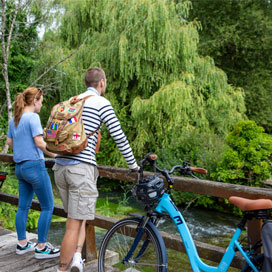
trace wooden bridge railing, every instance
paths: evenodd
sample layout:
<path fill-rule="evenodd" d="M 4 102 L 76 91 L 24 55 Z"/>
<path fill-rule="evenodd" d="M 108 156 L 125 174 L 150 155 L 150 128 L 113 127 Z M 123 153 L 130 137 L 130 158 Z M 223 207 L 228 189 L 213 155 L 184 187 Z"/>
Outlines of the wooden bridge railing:
<path fill-rule="evenodd" d="M 204 180 L 197 180 L 192 178 L 178 177 L 174 177 L 175 182 L 174 189 L 186 192 L 190 192 L 223 198 L 228 198 L 231 196 L 238 196 L 253 199 L 265 198 L 272 199 L 272 189 L 258 188 L 246 186 L 230 184 L 220 182 Z M 108 230 L 116 221 L 108 217 L 96 215 L 95 220 L 87 222 L 86 251 L 85 251 L 87 260 L 93 259 L 97 257 L 95 242 L 94 226 L 100 227 Z M 129 169 L 98 165 L 99 172 L 100 176 L 109 178 L 115 180 L 120 180 L 134 182 L 136 177 L 136 174 L 127 175 Z M 211 260 L 216 262 L 220 261 L 225 251 L 225 249 L 199 242 L 196 242 L 196 246 L 200 257 Z M 181 241 L 180 237 L 162 232 L 163 237 L 167 248 L 171 248 L 176 250 L 185 252 L 185 249 Z M 248 233 L 251 238 L 252 242 L 257 241 L 260 237 L 261 224 L 260 220 L 251 220 L 248 225 Z M 7 202 L 16 205 L 18 204 L 18 197 L 0 192 L 0 201 Z M 243 264 L 241 257 L 238 253 L 231 265 L 238 268 L 241 268 Z M 9 163 L 13 163 L 13 156 L 0 154 L 0 161 Z M 66 217 L 66 215 L 62 207 L 55 206 L 54 213 L 56 215 Z M 33 200 L 31 209 L 40 210 L 40 207 L 38 201 Z M 55 159 L 46 159 L 46 165 L 48 168 L 52 168 Z M 150 172 L 143 173 L 146 175 L 152 174 Z"/>

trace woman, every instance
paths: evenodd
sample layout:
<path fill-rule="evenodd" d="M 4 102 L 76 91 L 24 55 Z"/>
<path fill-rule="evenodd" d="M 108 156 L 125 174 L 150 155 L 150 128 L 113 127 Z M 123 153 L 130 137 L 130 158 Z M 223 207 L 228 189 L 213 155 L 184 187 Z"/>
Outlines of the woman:
<path fill-rule="evenodd" d="M 43 132 L 39 116 L 38 114 L 42 106 L 43 97 L 42 90 L 35 88 L 27 88 L 24 92 L 17 95 L 15 103 L 14 113 L 14 117 L 9 124 L 7 143 L 13 150 L 14 156 L 14 160 L 16 164 L 16 170 L 15 172 L 19 182 L 19 203 L 15 221 L 18 239 L 16 253 L 20 255 L 30 251 L 35 251 L 35 258 L 40 259 L 59 257 L 60 249 L 55 249 L 51 244 L 46 242 L 49 228 L 51 222 L 52 214 L 54 207 L 52 188 L 50 179 L 46 169 L 43 152 L 52 157 L 56 155 L 46 150 L 46 144 L 43 140 Z M 34 244 L 26 240 L 26 227 L 28 212 L 31 205 L 34 193 L 36 193 L 40 203 L 41 208 L 41 212 L 38 223 L 38 244 Z"/>

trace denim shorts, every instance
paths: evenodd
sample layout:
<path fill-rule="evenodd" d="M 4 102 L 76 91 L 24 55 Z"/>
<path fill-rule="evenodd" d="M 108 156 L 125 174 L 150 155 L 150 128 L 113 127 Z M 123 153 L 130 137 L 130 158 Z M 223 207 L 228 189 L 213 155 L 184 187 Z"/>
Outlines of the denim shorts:
<path fill-rule="evenodd" d="M 75 219 L 86 220 L 93 220 L 95 216 L 95 210 L 96 202 L 98 195 L 97 184 L 96 184 L 99 173 L 96 166 L 91 165 L 86 163 L 80 163 L 73 165 L 65 165 L 55 164 L 53 168 L 55 180 L 55 182 L 58 188 L 65 212 L 67 212 L 69 218 Z"/>

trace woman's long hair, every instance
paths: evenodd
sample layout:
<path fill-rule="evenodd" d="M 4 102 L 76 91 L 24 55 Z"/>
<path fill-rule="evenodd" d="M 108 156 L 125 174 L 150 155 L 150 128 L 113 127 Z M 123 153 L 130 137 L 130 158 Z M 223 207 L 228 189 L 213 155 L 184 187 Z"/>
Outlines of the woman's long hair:
<path fill-rule="evenodd" d="M 14 122 L 15 126 L 17 126 L 23 113 L 24 108 L 27 106 L 31 105 L 34 100 L 35 99 L 39 100 L 42 95 L 42 90 L 37 88 L 36 88 L 31 87 L 26 89 L 21 93 L 19 93 L 16 97 L 14 109 Z"/>

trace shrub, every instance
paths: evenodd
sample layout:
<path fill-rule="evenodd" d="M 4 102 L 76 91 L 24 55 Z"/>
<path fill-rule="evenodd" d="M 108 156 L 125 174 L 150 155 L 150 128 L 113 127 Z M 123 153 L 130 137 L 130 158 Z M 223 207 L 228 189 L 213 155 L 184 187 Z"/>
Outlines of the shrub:
<path fill-rule="evenodd" d="M 271 159 L 272 147 L 272 136 L 264 133 L 264 129 L 256 124 L 254 121 L 239 121 L 227 138 L 227 143 L 229 147 L 222 155 L 222 159 L 219 163 L 216 172 L 212 174 L 213 179 L 220 181 L 251 186 L 260 186 L 261 182 L 272 176 L 272 163 Z"/>

